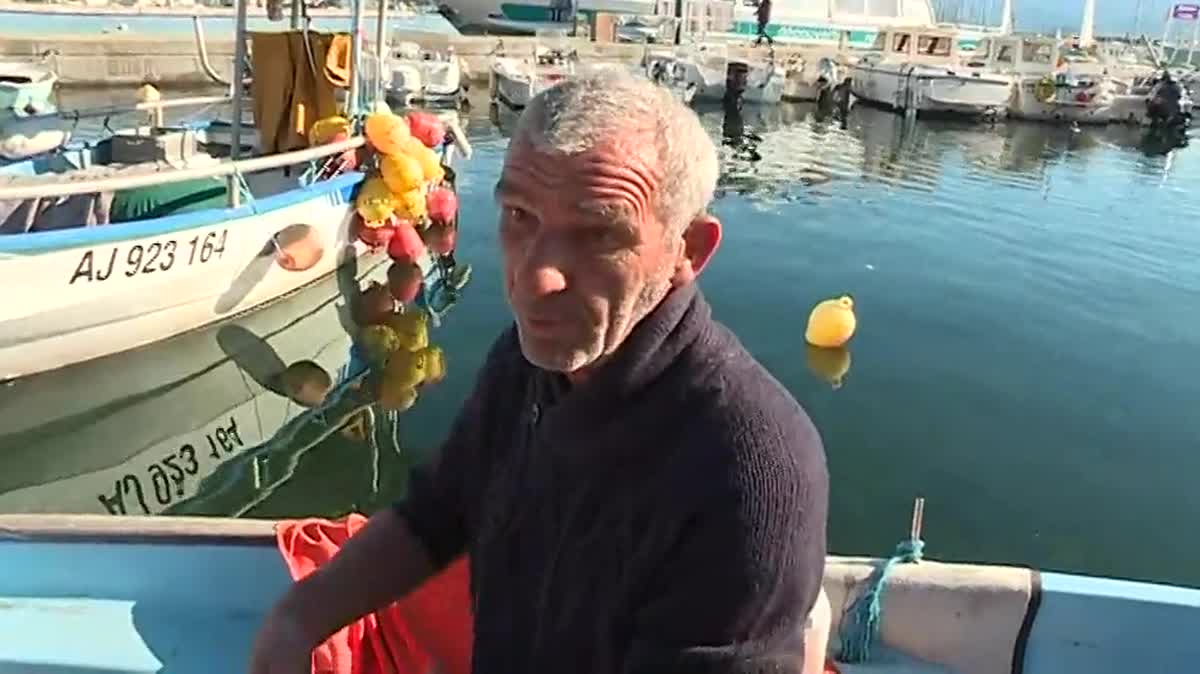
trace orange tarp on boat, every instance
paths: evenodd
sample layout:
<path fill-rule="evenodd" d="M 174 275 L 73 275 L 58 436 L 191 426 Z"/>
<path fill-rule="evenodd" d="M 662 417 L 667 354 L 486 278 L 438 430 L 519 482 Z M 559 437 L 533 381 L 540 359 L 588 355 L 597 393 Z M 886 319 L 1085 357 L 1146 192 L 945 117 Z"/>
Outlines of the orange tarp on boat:
<path fill-rule="evenodd" d="M 397 603 L 368 615 L 340 630 L 313 652 L 312 674 L 430 674 L 436 662 L 438 674 L 469 674 L 472 639 L 468 565 L 465 557 L 456 561 Z M 311 519 L 281 521 L 276 528 L 277 543 L 293 579 L 300 580 L 331 558 L 345 542 L 366 524 L 367 518 L 358 513 L 337 520 Z"/>

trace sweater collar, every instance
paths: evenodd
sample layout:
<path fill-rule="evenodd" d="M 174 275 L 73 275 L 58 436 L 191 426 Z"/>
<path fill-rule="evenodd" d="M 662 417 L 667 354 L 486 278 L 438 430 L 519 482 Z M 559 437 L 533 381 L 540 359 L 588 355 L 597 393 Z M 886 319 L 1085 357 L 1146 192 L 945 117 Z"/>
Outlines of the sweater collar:
<path fill-rule="evenodd" d="M 679 355 L 699 337 L 703 327 L 711 320 L 711 311 L 695 284 L 691 283 L 673 289 L 650 313 L 637 324 L 617 351 L 585 382 L 573 386 L 568 384 L 564 375 L 539 369 L 535 370 L 537 398 L 540 409 L 540 432 L 548 439 L 576 440 L 589 429 L 604 424 L 628 404 L 629 398 L 657 380 Z"/>

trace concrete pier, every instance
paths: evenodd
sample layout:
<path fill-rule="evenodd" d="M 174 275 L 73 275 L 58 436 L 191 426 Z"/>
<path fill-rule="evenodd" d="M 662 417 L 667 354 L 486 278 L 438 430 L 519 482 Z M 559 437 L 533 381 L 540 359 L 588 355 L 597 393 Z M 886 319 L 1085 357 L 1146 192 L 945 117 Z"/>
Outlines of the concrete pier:
<path fill-rule="evenodd" d="M 96 88 L 121 87 L 149 82 L 161 88 L 188 87 L 214 83 L 204 72 L 195 40 L 141 35 L 47 35 L 43 37 L 10 37 L 0 34 L 0 58 L 27 61 L 52 52 L 45 62 L 59 74 L 61 86 L 69 88 Z M 475 82 L 486 81 L 490 63 L 498 42 L 502 40 L 505 53 L 510 56 L 531 54 L 534 43 L 533 37 L 509 36 L 451 36 L 428 33 L 414 33 L 392 37 L 418 43 L 425 48 L 441 50 L 451 47 L 462 60 L 468 75 Z M 595 42 L 579 39 L 572 43 L 583 62 L 636 63 L 644 53 L 641 44 Z M 234 42 L 228 39 L 209 39 L 206 43 L 209 60 L 216 73 L 226 81 L 231 80 Z M 778 59 L 785 60 L 792 54 L 802 55 L 811 66 L 820 57 L 835 54 L 829 47 L 778 47 L 776 53 Z M 730 45 L 730 57 L 754 55 L 760 58 L 765 55 L 765 47 L 753 48 L 747 44 Z"/>

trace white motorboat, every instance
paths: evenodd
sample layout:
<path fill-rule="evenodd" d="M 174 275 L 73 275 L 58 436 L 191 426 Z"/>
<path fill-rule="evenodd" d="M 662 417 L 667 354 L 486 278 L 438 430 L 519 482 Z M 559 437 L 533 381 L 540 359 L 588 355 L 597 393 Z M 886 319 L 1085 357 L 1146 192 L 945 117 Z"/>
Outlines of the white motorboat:
<path fill-rule="evenodd" d="M 496 54 L 491 65 L 489 80 L 489 89 L 491 100 L 516 110 L 523 109 L 537 93 L 576 73 L 580 67 L 577 53 L 568 47 L 566 34 L 558 30 L 540 31 L 533 44 L 533 51 L 529 57 L 505 56 L 502 42 L 497 45 Z"/>
<path fill-rule="evenodd" d="M 775 59 L 773 49 L 769 50 L 767 59 L 752 59 L 730 58 L 727 44 L 719 42 L 696 42 L 677 50 L 676 61 L 682 67 L 686 81 L 696 85 L 695 101 L 724 101 L 728 99 L 735 99 L 754 104 L 777 104 L 782 100 L 787 74 L 786 67 Z"/>
<path fill-rule="evenodd" d="M 445 53 L 422 49 L 418 44 L 408 41 L 400 41 L 392 46 L 385 64 L 388 101 L 393 104 L 403 106 L 419 105 L 428 107 L 459 106 L 465 98 L 466 90 L 460 59 L 455 55 L 452 47 Z"/>
<path fill-rule="evenodd" d="M 958 35 L 953 31 L 942 29 L 907 28 L 890 28 L 880 31 L 872 51 L 850 66 L 851 91 L 858 98 L 898 110 L 920 113 L 949 113 L 969 116 L 996 115 L 1005 113 L 1012 96 L 1012 82 L 1010 78 L 990 74 L 978 61 L 963 61 L 960 53 Z"/>
<path fill-rule="evenodd" d="M 784 60 L 786 74 L 782 96 L 782 101 L 793 102 L 801 102 L 820 101 L 842 82 L 846 74 L 845 69 L 839 65 L 836 59 L 828 56 L 821 57 L 811 64 L 801 54 L 792 54 Z"/>
<path fill-rule="evenodd" d="M 1120 112 L 1117 96 L 1122 92 L 1119 83 L 1092 59 L 1068 59 L 1059 40 L 1048 36 L 1013 35 L 984 39 L 972 59 L 994 75 L 1009 79 L 1013 84 L 1013 98 L 1009 108 L 1009 115 L 1018 119 L 1104 124 L 1116 119 Z"/>
<path fill-rule="evenodd" d="M 58 76 L 45 64 L 5 61 L 0 63 L 0 110 L 5 114 L 13 114 L 19 116 L 46 114 L 54 111 L 56 107 L 54 99 Z"/>
<path fill-rule="evenodd" d="M 643 72 L 651 80 L 671 90 L 674 95 L 685 104 L 690 104 L 695 97 L 697 90 L 697 83 L 689 79 L 686 69 L 673 53 L 667 52 L 648 52 L 643 59 Z"/>

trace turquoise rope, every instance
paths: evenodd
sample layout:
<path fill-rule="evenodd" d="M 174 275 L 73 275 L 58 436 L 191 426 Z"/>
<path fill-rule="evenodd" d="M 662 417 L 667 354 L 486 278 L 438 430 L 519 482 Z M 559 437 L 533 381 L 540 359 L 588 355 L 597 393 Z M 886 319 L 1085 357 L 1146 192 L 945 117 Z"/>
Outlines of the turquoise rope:
<path fill-rule="evenodd" d="M 882 594 L 886 580 L 896 564 L 920 562 L 925 543 L 918 538 L 901 542 L 893 555 L 873 573 L 867 584 L 867 588 L 847 611 L 848 618 L 841 621 L 840 635 L 841 649 L 839 660 L 852 664 L 868 662 L 871 643 L 879 632 L 882 607 Z"/>

